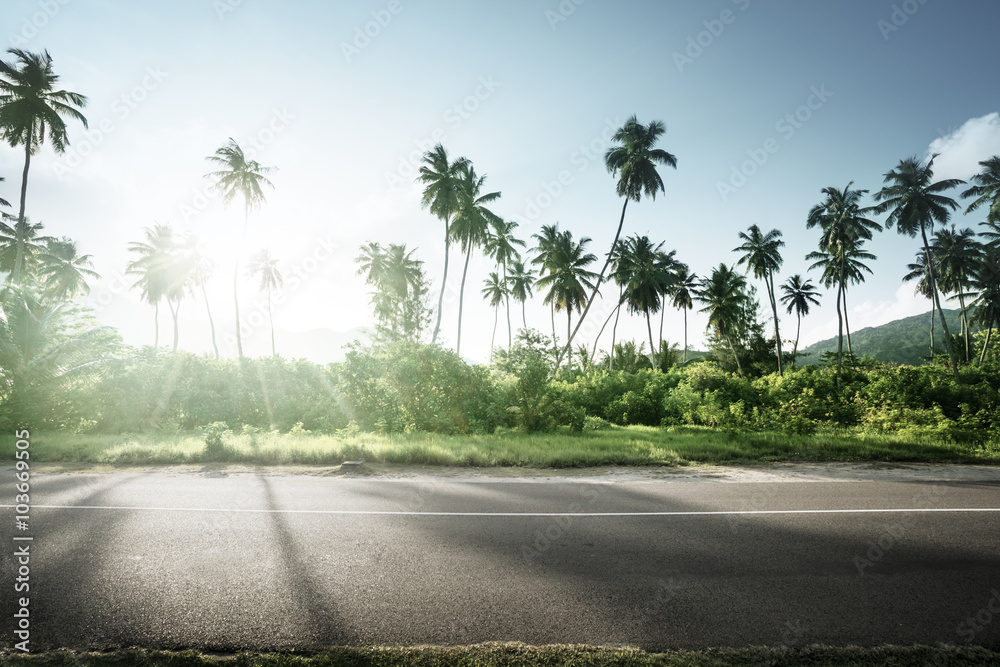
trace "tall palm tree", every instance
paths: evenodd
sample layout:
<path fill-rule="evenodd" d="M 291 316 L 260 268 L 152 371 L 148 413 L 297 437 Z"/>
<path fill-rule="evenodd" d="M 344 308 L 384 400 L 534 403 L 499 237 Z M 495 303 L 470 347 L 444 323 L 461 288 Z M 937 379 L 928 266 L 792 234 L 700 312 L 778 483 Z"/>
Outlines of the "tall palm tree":
<path fill-rule="evenodd" d="M 955 200 L 941 193 L 966 183 L 960 179 L 949 179 L 933 182 L 933 164 L 938 154 L 934 154 L 925 165 L 917 156 L 901 160 L 897 167 L 884 176 L 885 185 L 875 196 L 876 201 L 881 202 L 876 209 L 878 213 L 891 212 L 886 222 L 887 229 L 896 224 L 897 232 L 914 237 L 919 232 L 921 236 L 929 270 L 935 306 L 940 318 L 955 382 L 961 384 L 950 333 L 940 302 L 938 281 L 928 238 L 928 234 L 936 223 L 943 225 L 948 223 L 952 212 L 960 208 Z"/>
<path fill-rule="evenodd" d="M 971 359 L 971 353 L 966 294 L 984 248 L 976 239 L 975 232 L 969 228 L 958 230 L 954 224 L 950 227 L 934 232 L 931 250 L 937 264 L 940 288 L 944 294 L 954 294 L 960 303 L 961 334 L 963 338 L 965 355 L 966 360 Z"/>
<path fill-rule="evenodd" d="M 173 351 L 177 349 L 179 336 L 178 327 L 179 306 L 188 285 L 190 265 L 179 252 L 179 244 L 173 229 L 169 225 L 157 223 L 152 227 L 143 229 L 145 240 L 129 243 L 128 251 L 138 256 L 126 266 L 126 274 L 138 277 L 132 288 L 140 289 L 144 302 L 154 307 L 155 336 L 154 347 L 158 348 L 159 333 L 158 320 L 159 302 L 166 299 L 174 322 Z"/>
<path fill-rule="evenodd" d="M 371 300 L 378 324 L 377 333 L 384 340 L 417 340 L 425 324 L 423 298 L 426 291 L 426 284 L 422 267 L 423 262 L 412 257 L 416 250 L 408 251 L 403 244 L 390 244 L 386 249 L 377 243 L 369 243 L 361 247 L 361 253 L 355 260 L 359 265 L 358 275 L 365 275 L 366 283 L 376 288 Z"/>
<path fill-rule="evenodd" d="M 860 282 L 867 267 L 860 263 L 860 259 L 876 259 L 862 250 L 864 242 L 872 239 L 875 231 L 881 231 L 882 226 L 866 216 L 875 211 L 875 207 L 862 207 L 860 203 L 869 190 L 852 189 L 853 181 L 842 190 L 832 186 L 823 189 L 824 201 L 811 209 L 807 218 L 807 228 L 821 227 L 821 235 L 818 252 L 812 253 L 806 258 L 816 260 L 815 268 L 824 268 L 822 283 L 825 287 L 835 287 L 837 291 L 838 335 L 838 373 L 842 368 L 843 336 L 846 327 L 849 352 L 853 353 L 846 301 L 847 285 L 848 281 Z"/>
<path fill-rule="evenodd" d="M 13 147 L 23 146 L 25 158 L 21 186 L 18 221 L 25 222 L 26 194 L 31 157 L 45 142 L 47 136 L 56 154 L 63 154 L 69 143 L 65 118 L 74 118 L 87 127 L 87 120 L 79 110 L 88 104 L 85 96 L 56 88 L 60 78 L 53 70 L 51 57 L 47 51 L 40 54 L 13 48 L 7 51 L 17 59 L 14 63 L 0 62 L 0 131 L 7 142 Z M 22 250 L 19 246 L 12 279 L 15 284 L 20 280 Z"/>
<path fill-rule="evenodd" d="M 793 349 L 793 366 L 796 362 L 801 327 L 801 320 L 803 316 L 809 314 L 810 305 L 819 306 L 819 292 L 815 289 L 815 285 L 809 280 L 803 280 L 801 275 L 797 274 L 792 276 L 781 285 L 783 295 L 780 299 L 783 305 L 787 306 L 786 312 L 790 314 L 794 311 L 797 317 L 797 330 L 795 342 Z"/>
<path fill-rule="evenodd" d="M 456 346 L 456 353 L 460 354 L 464 298 L 464 291 L 469 263 L 473 249 L 482 246 L 488 238 L 490 226 L 504 221 L 485 206 L 500 198 L 501 192 L 496 192 L 483 194 L 482 190 L 486 177 L 478 175 L 471 163 L 467 162 L 460 168 L 461 178 L 459 185 L 459 204 L 451 226 L 452 237 L 460 243 L 462 250 L 466 255 L 460 287 L 459 300 L 458 328 Z"/>
<path fill-rule="evenodd" d="M 526 242 L 514 236 L 514 231 L 518 226 L 518 222 L 501 220 L 491 224 L 492 228 L 491 232 L 488 236 L 484 246 L 484 251 L 487 256 L 493 258 L 497 263 L 498 268 L 502 268 L 503 283 L 506 288 L 508 282 L 508 266 L 515 262 L 520 261 L 521 257 L 517 247 L 526 248 Z M 507 289 L 505 296 L 508 330 L 508 349 L 512 344 L 512 330 L 510 312 L 510 293 Z"/>
<path fill-rule="evenodd" d="M 49 239 L 45 252 L 40 256 L 40 277 L 47 296 L 59 300 L 70 300 L 81 294 L 89 294 L 90 288 L 85 278 L 100 279 L 101 275 L 94 271 L 90 255 L 79 255 L 75 241 L 67 237 L 58 240 Z"/>
<path fill-rule="evenodd" d="M 963 198 L 976 197 L 976 200 L 971 203 L 966 210 L 966 215 L 985 205 L 989 205 L 989 211 L 987 215 L 987 223 L 1000 224 L 1000 156 L 993 156 L 988 159 L 979 163 L 983 170 L 971 178 L 975 185 L 962 193 Z"/>
<path fill-rule="evenodd" d="M 548 290 L 544 299 L 545 305 L 552 304 L 556 311 L 565 310 L 567 315 L 567 336 L 570 335 L 572 313 L 575 308 L 578 312 L 584 307 L 588 299 L 587 291 L 593 288 L 597 275 L 586 268 L 598 259 L 595 255 L 586 251 L 591 239 L 583 236 L 577 243 L 573 240 L 571 232 L 567 231 L 559 234 L 551 251 L 551 256 L 547 261 L 548 272 L 535 282 L 536 288 Z M 570 352 L 566 362 L 572 374 L 572 356 Z"/>
<path fill-rule="evenodd" d="M 436 343 L 440 329 L 444 296 L 447 284 L 450 245 L 452 238 L 451 219 L 458 212 L 460 184 L 462 177 L 462 170 L 468 162 L 464 156 L 450 162 L 447 151 L 441 144 L 437 144 L 434 148 L 423 155 L 423 165 L 416 180 L 425 186 L 421 202 L 422 206 L 444 222 L 445 234 L 445 251 L 443 273 L 436 315 L 436 321 L 432 336 L 432 344 Z"/>
<path fill-rule="evenodd" d="M 923 296 L 931 301 L 930 322 L 930 356 L 933 361 L 935 353 L 935 314 L 933 300 L 934 296 L 931 288 L 930 275 L 927 266 L 926 257 L 922 251 L 917 251 L 914 262 L 907 265 L 908 271 L 903 278 L 904 282 L 917 281 L 914 293 Z"/>
<path fill-rule="evenodd" d="M 283 287 L 283 277 L 277 266 L 277 260 L 272 257 L 268 249 L 262 249 L 252 256 L 247 268 L 248 276 L 259 278 L 258 290 L 266 293 L 268 313 L 271 332 L 272 356 L 277 356 L 276 350 L 272 308 L 272 291 Z"/>
<path fill-rule="evenodd" d="M 733 250 L 744 253 L 737 262 L 738 266 L 746 264 L 748 270 L 752 270 L 755 278 L 764 280 L 774 320 L 774 327 L 778 374 L 782 376 L 782 353 L 776 297 L 776 291 L 774 285 L 774 274 L 780 267 L 783 261 L 779 249 L 785 245 L 781 239 L 782 233 L 775 228 L 764 234 L 757 224 L 749 226 L 748 232 L 739 232 L 739 238 L 743 240 L 743 244 Z"/>
<path fill-rule="evenodd" d="M 212 164 L 220 167 L 220 171 L 210 172 L 204 176 L 216 180 L 217 186 L 221 189 L 224 204 L 228 205 L 239 194 L 244 200 L 244 224 L 241 236 L 241 246 L 247 231 L 250 213 L 258 209 L 265 203 L 265 199 L 262 186 L 275 187 L 265 176 L 275 168 L 263 166 L 255 160 L 248 159 L 236 141 L 229 137 L 228 143 L 216 150 L 214 154 L 205 158 Z M 239 270 L 239 253 L 242 248 L 238 246 L 233 276 L 233 293 L 236 321 L 236 336 L 238 357 L 243 358 L 238 292 Z"/>
<path fill-rule="evenodd" d="M 510 273 L 507 278 L 507 283 L 509 294 L 517 301 L 521 303 L 522 309 L 522 318 L 523 328 L 527 330 L 525 302 L 533 295 L 533 285 L 535 277 L 534 273 L 530 268 L 526 268 L 521 261 L 514 261 L 511 265 Z"/>
<path fill-rule="evenodd" d="M 698 278 L 696 274 L 689 272 L 687 265 L 682 265 L 675 275 L 673 284 L 670 291 L 671 305 L 675 308 L 683 311 L 684 321 L 684 341 L 683 364 L 687 362 L 688 338 L 688 311 L 694 307 L 693 300 L 698 284 Z"/>
<path fill-rule="evenodd" d="M 733 341 L 737 320 L 747 300 L 745 278 L 722 262 L 712 273 L 710 277 L 701 279 L 695 298 L 706 307 L 699 310 L 709 315 L 708 327 L 714 329 L 717 336 L 727 341 L 733 354 L 738 371 L 743 374 L 737 350 Z"/>
<path fill-rule="evenodd" d="M 972 319 L 982 328 L 987 328 L 987 333 L 979 359 L 980 366 L 984 362 L 994 328 L 1000 326 L 1000 250 L 992 249 L 981 257 L 973 277 L 970 282 L 970 297 L 973 299 L 971 305 L 974 309 Z"/>
<path fill-rule="evenodd" d="M 495 312 L 495 318 L 491 343 L 491 355 L 495 347 L 495 337 L 498 321 L 499 305 L 504 302 L 505 297 L 508 297 L 508 292 L 505 280 L 501 278 L 497 272 L 491 272 L 488 278 L 485 280 L 484 287 L 481 291 L 482 296 L 488 300 L 490 306 L 494 308 Z"/>
<path fill-rule="evenodd" d="M 655 200 L 657 192 L 665 192 L 665 186 L 657 170 L 658 164 L 676 168 L 677 158 L 665 150 L 654 147 L 666 130 L 665 123 L 655 120 L 643 126 L 633 114 L 611 138 L 617 145 L 610 146 L 605 155 L 605 164 L 609 172 L 619 179 L 616 188 L 617 194 L 624 199 L 620 221 L 605 262 L 575 329 L 567 341 L 566 349 L 559 356 L 569 351 L 573 338 L 585 319 L 604 279 L 622 231 L 627 207 L 629 200 L 640 202 L 643 195 Z"/>
<path fill-rule="evenodd" d="M 214 356 L 217 361 L 220 357 L 217 342 L 214 322 L 206 287 L 215 270 L 215 262 L 203 250 L 197 236 L 191 232 L 184 232 L 180 250 L 189 268 L 190 278 L 192 287 L 197 287 L 201 293 L 206 309 L 209 324 Z"/>

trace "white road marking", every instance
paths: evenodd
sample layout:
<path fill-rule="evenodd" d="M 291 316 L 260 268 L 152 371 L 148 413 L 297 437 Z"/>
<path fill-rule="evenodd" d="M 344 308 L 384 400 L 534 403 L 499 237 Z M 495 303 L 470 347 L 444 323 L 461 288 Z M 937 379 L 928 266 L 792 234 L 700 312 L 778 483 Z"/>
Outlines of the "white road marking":
<path fill-rule="evenodd" d="M 254 509 L 234 508 L 190 508 L 178 507 L 51 505 L 33 505 L 31 509 L 96 510 L 114 510 L 160 512 L 242 513 L 253 514 L 298 514 L 364 516 L 430 516 L 453 517 L 532 517 L 536 518 L 559 517 L 671 517 L 694 516 L 759 515 L 867 514 L 884 513 L 987 513 L 1000 512 L 1000 508 L 909 508 L 853 509 L 787 510 L 743 510 L 697 511 L 631 512 L 453 512 L 357 510 Z M 14 505 L 0 505 L 0 508 L 13 509 Z"/>

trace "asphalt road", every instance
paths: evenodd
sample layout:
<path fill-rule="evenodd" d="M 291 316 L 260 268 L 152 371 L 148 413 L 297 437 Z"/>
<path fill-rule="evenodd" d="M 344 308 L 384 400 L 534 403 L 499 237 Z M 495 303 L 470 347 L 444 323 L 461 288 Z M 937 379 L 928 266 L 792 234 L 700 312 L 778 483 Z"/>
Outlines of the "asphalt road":
<path fill-rule="evenodd" d="M 407 478 L 323 476 L 211 471 L 34 474 L 28 531 L 15 531 L 13 473 L 9 467 L 0 480 L 3 550 L 0 601 L 5 646 L 11 647 L 17 603 L 15 549 L 30 543 L 30 649 L 91 648 L 309 649 L 334 644 L 463 644 L 487 641 L 629 645 L 652 649 L 758 645 L 964 643 L 1000 648 L 1000 493 L 1000 470 L 981 470 L 932 482 L 936 469 L 926 468 L 922 480 L 890 471 L 859 482 L 846 475 L 818 482 L 795 478 L 644 475 L 523 480 L 460 476 Z"/>

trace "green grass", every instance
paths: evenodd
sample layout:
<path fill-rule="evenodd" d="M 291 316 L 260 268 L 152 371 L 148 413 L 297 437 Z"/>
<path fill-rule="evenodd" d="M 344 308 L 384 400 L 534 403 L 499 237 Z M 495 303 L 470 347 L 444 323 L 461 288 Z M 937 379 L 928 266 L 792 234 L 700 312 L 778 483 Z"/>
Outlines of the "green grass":
<path fill-rule="evenodd" d="M 490 643 L 462 647 L 338 648 L 310 655 L 242 653 L 228 656 L 208 655 L 197 652 L 151 652 L 132 649 L 107 653 L 81 653 L 62 651 L 34 655 L 0 654 L 0 664 L 15 666 L 38 667 L 72 666 L 77 667 L 124 667 L 133 665 L 183 667 L 358 667 L 400 665 L 436 667 L 460 666 L 609 665 L 625 667 L 656 666 L 716 667 L 725 665 L 822 666 L 855 665 L 859 666 L 990 665 L 1000 664 L 1000 653 L 979 647 L 886 646 L 869 648 L 812 646 L 792 649 L 780 648 L 714 649 L 702 651 L 681 650 L 664 653 L 650 653 L 631 648 L 608 648 L 584 646 L 555 646 L 535 647 L 512 643 Z"/>
<path fill-rule="evenodd" d="M 303 433 L 226 434 L 222 446 L 207 452 L 202 433 L 172 434 L 103 435 L 56 432 L 31 434 L 31 461 L 114 465 L 222 463 L 241 463 L 257 465 L 338 465 L 344 461 L 361 459 L 372 463 L 478 467 L 568 468 L 598 466 L 679 466 L 693 464 L 738 464 L 790 461 L 862 461 L 1000 464 L 1000 446 L 996 442 L 978 445 L 949 443 L 920 436 L 884 435 L 855 430 L 823 431 L 807 437 L 774 433 L 736 433 L 697 427 L 656 428 L 632 426 L 571 433 L 568 429 L 552 433 L 526 434 L 511 431 L 490 435 L 449 436 L 423 433 L 387 435 L 360 433 L 338 436 Z M 12 461 L 15 440 L 12 435 L 0 436 L 0 459 Z"/>

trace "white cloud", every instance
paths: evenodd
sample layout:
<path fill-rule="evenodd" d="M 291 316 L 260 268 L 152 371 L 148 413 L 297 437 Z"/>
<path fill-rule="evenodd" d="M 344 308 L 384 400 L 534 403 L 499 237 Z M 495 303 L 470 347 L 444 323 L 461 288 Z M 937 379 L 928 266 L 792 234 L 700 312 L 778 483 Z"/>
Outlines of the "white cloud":
<path fill-rule="evenodd" d="M 981 170 L 979 163 L 994 155 L 1000 155 L 1000 113 L 995 112 L 982 117 L 970 119 L 957 130 L 932 142 L 929 147 L 927 157 L 936 153 L 940 154 L 935 163 L 935 179 L 948 179 L 955 178 L 966 180 Z"/>

